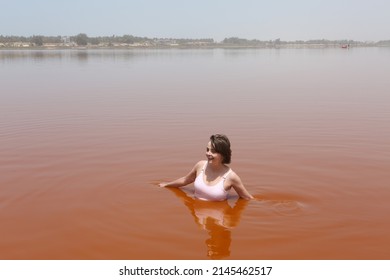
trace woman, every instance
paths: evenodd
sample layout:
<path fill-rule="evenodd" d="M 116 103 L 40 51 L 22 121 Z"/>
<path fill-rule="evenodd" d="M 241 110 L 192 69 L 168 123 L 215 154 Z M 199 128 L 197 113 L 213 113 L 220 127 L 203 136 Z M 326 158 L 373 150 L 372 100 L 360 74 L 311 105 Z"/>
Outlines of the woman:
<path fill-rule="evenodd" d="M 202 200 L 217 201 L 222 201 L 227 199 L 229 190 L 233 188 L 241 198 L 248 200 L 254 198 L 245 188 L 240 178 L 231 168 L 227 166 L 231 161 L 231 155 L 230 142 L 226 135 L 216 134 L 210 137 L 210 140 L 207 145 L 206 153 L 207 161 L 199 161 L 187 175 L 169 183 L 164 182 L 159 184 L 160 187 L 181 187 L 193 183 L 195 191 L 194 193 L 195 197 Z"/>

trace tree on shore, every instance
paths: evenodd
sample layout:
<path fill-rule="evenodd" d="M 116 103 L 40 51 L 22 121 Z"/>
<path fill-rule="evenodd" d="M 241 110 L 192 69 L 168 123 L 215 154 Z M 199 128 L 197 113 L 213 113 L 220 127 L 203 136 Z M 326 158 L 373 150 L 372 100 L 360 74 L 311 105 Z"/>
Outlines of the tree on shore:
<path fill-rule="evenodd" d="M 88 42 L 92 45 L 99 45 L 100 43 L 100 42 L 99 38 L 93 37 L 95 38 L 88 38 Z"/>
<path fill-rule="evenodd" d="M 86 34 L 82 33 L 81 33 L 76 36 L 75 36 L 74 40 L 78 46 L 86 46 L 88 43 L 88 36 Z"/>
<path fill-rule="evenodd" d="M 36 46 L 42 46 L 43 44 L 43 36 L 38 36 L 34 35 L 33 37 L 32 35 L 31 42 L 31 43 L 35 45 Z"/>

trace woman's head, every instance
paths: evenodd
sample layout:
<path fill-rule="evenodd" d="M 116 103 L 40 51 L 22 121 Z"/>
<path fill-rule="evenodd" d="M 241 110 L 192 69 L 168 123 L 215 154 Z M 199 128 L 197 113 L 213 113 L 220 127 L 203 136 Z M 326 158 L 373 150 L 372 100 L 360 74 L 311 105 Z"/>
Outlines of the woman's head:
<path fill-rule="evenodd" d="M 211 145 L 215 152 L 221 154 L 223 158 L 222 163 L 227 164 L 231 163 L 231 153 L 230 142 L 227 136 L 222 134 L 213 134 L 215 135 L 211 135 L 210 140 Z"/>

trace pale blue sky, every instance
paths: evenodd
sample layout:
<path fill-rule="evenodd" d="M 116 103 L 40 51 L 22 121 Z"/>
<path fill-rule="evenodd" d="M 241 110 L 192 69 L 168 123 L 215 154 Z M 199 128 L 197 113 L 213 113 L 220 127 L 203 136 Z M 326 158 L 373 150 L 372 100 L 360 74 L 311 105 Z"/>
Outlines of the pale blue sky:
<path fill-rule="evenodd" d="M 348 39 L 364 41 L 390 40 L 390 0 L 382 0 L 247 0 L 0 0 L 1 13 L 0 20 L 0 35 L 17 35 L 21 36 L 42 35 L 75 35 L 79 33 L 85 33 L 90 36 L 128 35 L 164 38 L 212 38 L 219 41 L 227 37 L 239 37 L 248 39 L 271 40 L 278 38 L 282 40 L 336 39 Z"/>

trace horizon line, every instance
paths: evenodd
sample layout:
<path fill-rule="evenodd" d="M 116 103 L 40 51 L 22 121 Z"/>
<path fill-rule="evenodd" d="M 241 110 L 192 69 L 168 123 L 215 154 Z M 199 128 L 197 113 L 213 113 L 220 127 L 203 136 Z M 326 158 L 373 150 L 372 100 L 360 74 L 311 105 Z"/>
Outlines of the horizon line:
<path fill-rule="evenodd" d="M 272 39 L 261 39 L 255 38 L 249 39 L 244 37 L 234 36 L 225 37 L 221 40 L 217 40 L 211 37 L 207 38 L 208 37 L 199 37 L 195 38 L 191 37 L 157 37 L 139 36 L 130 34 L 116 35 L 118 34 L 106 35 L 99 35 L 91 36 L 86 33 L 83 32 L 72 35 L 60 35 L 62 34 L 52 35 L 37 34 L 27 35 L 6 35 L 0 34 L 0 37 L 23 37 L 28 38 L 36 36 L 51 37 L 74 37 L 79 35 L 84 34 L 89 38 L 110 37 L 118 37 L 131 36 L 135 38 L 156 39 L 160 39 L 183 40 L 209 40 L 211 39 L 217 42 L 222 41 L 226 39 L 230 39 L 234 38 L 239 39 L 251 41 L 273 41 L 278 40 L 282 42 L 291 42 L 304 41 L 302 42 L 318 40 L 333 41 L 350 41 L 368 43 L 373 42 L 390 41 L 390 39 L 370 40 L 359 40 L 343 38 L 344 39 L 329 39 L 325 38 L 303 39 L 284 40 L 279 37 Z"/>

